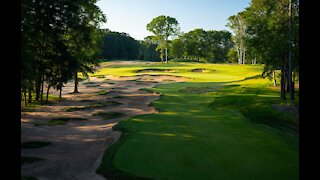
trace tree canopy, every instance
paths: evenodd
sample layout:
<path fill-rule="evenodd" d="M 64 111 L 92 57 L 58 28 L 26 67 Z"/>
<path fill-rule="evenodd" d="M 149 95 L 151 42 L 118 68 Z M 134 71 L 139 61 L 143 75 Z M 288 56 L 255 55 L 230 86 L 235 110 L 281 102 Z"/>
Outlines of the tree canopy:
<path fill-rule="evenodd" d="M 97 59 L 101 45 L 99 25 L 107 20 L 96 4 L 97 0 L 93 0 L 83 1 L 79 0 L 69 1 L 52 1 L 36 0 L 32 1 L 24 0 L 21 3 L 21 85 L 21 90 L 24 94 L 29 93 L 29 97 L 28 101 L 31 102 L 32 98 L 32 92 L 36 92 L 36 101 L 43 101 L 43 96 L 44 86 L 47 85 L 47 100 L 50 87 L 62 90 L 63 83 L 65 83 L 73 77 L 77 78 L 78 71 L 84 74 L 94 71 L 94 65 L 97 65 Z M 77 92 L 76 86 L 74 91 Z M 77 87 L 77 79 L 75 81 Z"/>
<path fill-rule="evenodd" d="M 160 50 L 161 56 L 161 61 L 163 61 L 164 52 L 162 51 L 165 51 L 165 56 L 166 62 L 168 62 L 168 58 L 169 38 L 172 37 L 179 35 L 180 30 L 178 21 L 174 18 L 167 16 L 162 15 L 155 18 L 149 23 L 148 23 L 146 27 L 148 31 L 152 32 L 155 36 L 153 37 L 154 39 L 158 44 L 158 45 L 157 49 Z"/>

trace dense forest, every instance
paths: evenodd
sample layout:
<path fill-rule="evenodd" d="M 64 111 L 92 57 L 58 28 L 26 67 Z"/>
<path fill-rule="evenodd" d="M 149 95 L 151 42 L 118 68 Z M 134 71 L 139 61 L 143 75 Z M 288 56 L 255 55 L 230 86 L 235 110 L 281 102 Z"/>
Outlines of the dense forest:
<path fill-rule="evenodd" d="M 136 60 L 139 59 L 139 48 L 140 46 L 139 42 L 134 39 L 127 34 L 125 33 L 114 32 L 107 30 L 106 31 L 104 37 L 104 42 L 102 54 L 102 58 L 107 60 L 116 59 Z"/>

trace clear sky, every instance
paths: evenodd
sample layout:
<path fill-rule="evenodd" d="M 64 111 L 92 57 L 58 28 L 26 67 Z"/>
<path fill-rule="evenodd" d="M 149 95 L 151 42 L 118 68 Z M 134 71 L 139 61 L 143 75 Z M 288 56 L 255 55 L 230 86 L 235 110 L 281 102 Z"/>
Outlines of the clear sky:
<path fill-rule="evenodd" d="M 107 23 L 102 26 L 103 28 L 107 28 L 113 31 L 124 32 L 128 33 L 132 37 L 138 40 L 142 40 L 145 37 L 153 34 L 146 30 L 146 25 L 154 18 L 160 15 L 170 16 L 176 18 L 182 31 L 187 32 L 196 28 L 202 28 L 205 30 L 229 30 L 226 26 L 228 17 L 237 13 L 249 6 L 250 0 L 100 0 L 97 4 L 107 17 Z"/>

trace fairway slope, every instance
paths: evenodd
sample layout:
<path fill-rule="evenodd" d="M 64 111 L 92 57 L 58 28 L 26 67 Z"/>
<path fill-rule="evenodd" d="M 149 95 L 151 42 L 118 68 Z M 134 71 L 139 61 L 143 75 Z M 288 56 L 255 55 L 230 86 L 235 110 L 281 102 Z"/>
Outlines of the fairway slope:
<path fill-rule="evenodd" d="M 161 94 L 161 98 L 151 103 L 160 113 L 133 117 L 119 122 L 113 129 L 123 131 L 120 140 L 108 149 L 97 172 L 111 179 L 126 179 L 136 177 L 155 179 L 223 179 L 260 179 L 264 180 L 277 179 L 286 179 L 290 180 L 297 179 L 299 175 L 298 136 L 297 132 L 287 130 L 288 123 L 295 126 L 299 125 L 287 113 L 278 111 L 271 106 L 280 102 L 277 91 L 269 88 L 269 81 L 260 77 L 262 67 L 254 66 L 236 66 L 232 65 L 196 64 L 156 64 L 144 68 L 163 68 L 174 69 L 177 74 L 166 71 L 166 75 L 178 75 L 189 79 L 185 82 L 158 85 L 147 91 L 153 91 Z M 142 69 L 143 65 L 129 65 L 122 68 L 110 66 L 107 71 L 114 76 L 120 75 L 134 76 L 136 69 Z M 215 69 L 215 71 L 201 73 L 189 71 L 200 68 Z M 98 74 L 106 72 L 102 69 Z"/>

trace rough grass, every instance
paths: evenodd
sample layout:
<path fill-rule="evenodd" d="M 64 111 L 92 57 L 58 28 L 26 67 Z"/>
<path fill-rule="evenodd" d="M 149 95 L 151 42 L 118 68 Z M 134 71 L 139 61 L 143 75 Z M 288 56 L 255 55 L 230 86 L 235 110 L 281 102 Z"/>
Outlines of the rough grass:
<path fill-rule="evenodd" d="M 97 84 L 95 82 L 87 81 L 88 82 L 83 82 L 83 85 L 90 85 Z"/>
<path fill-rule="evenodd" d="M 81 100 L 79 101 L 81 102 L 95 102 L 95 100 L 85 99 Z"/>
<path fill-rule="evenodd" d="M 49 94 L 48 98 L 48 102 L 42 101 L 44 102 L 37 101 L 35 100 L 36 94 L 34 93 L 32 93 L 32 102 L 27 104 L 27 106 L 25 106 L 24 99 L 22 99 L 21 104 L 21 112 L 33 112 L 37 110 L 42 106 L 40 105 L 51 105 L 61 100 L 64 100 L 65 98 L 58 99 L 60 98 L 57 96 L 55 96 L 51 94 Z M 45 96 L 44 94 L 44 98 L 45 100 Z M 28 99 L 28 96 L 27 97 Z"/>
<path fill-rule="evenodd" d="M 299 148 L 298 133 L 291 127 L 299 125 L 287 113 L 278 111 L 272 108 L 272 104 L 280 104 L 279 92 L 269 87 L 270 81 L 260 78 L 262 66 L 238 65 L 175 63 L 168 64 L 156 64 L 152 67 L 148 65 L 118 66 L 101 69 L 98 73 L 110 74 L 116 76 L 135 76 L 136 71 L 144 68 L 164 68 L 175 69 L 179 76 L 190 78 L 188 82 L 159 85 L 151 90 L 162 94 L 161 98 L 151 103 L 160 113 L 133 117 L 120 122 L 113 128 L 123 132 L 119 141 L 108 149 L 97 172 L 111 179 L 149 178 L 154 179 L 243 179 L 258 179 L 262 180 L 277 179 L 289 180 L 298 179 L 299 175 Z M 212 69 L 216 71 L 203 73 L 195 73 L 190 70 L 198 68 Z M 173 75 L 169 72 L 152 72 L 152 74 L 162 74 Z"/>
<path fill-rule="evenodd" d="M 103 75 L 97 75 L 92 77 L 101 78 L 105 78 L 105 76 Z"/>
<path fill-rule="evenodd" d="M 21 176 L 21 180 L 37 180 L 39 179 L 33 176 Z"/>
<path fill-rule="evenodd" d="M 76 118 L 62 117 L 58 117 L 60 118 L 55 118 L 50 120 L 45 124 L 50 125 L 65 125 L 67 122 L 72 121 L 84 121 L 88 119 L 82 118 Z"/>
<path fill-rule="evenodd" d="M 97 112 L 99 113 L 95 113 L 91 116 L 99 116 L 103 118 L 105 120 L 113 119 L 115 118 L 119 118 L 125 116 L 125 114 L 118 112 Z"/>
<path fill-rule="evenodd" d="M 21 144 L 21 148 L 39 148 L 48 146 L 52 144 L 51 142 L 35 141 L 27 141 L 29 142 L 25 142 Z"/>
<path fill-rule="evenodd" d="M 106 95 L 110 92 L 108 91 L 104 91 L 106 90 L 102 91 L 101 91 L 96 94 L 98 95 Z"/>
<path fill-rule="evenodd" d="M 82 110 L 86 110 L 96 108 L 106 107 L 109 106 L 113 106 L 121 104 L 121 103 L 114 101 L 108 101 L 106 102 L 99 102 L 87 105 L 87 106 L 78 107 L 74 107 L 64 108 L 63 110 L 66 112 L 70 112 Z"/>
<path fill-rule="evenodd" d="M 92 84 L 94 85 L 88 85 L 85 87 L 99 87 L 101 85 L 97 84 Z"/>
<path fill-rule="evenodd" d="M 46 160 L 41 158 L 35 157 L 25 156 L 21 156 L 21 165 L 30 164 L 36 162 Z"/>

